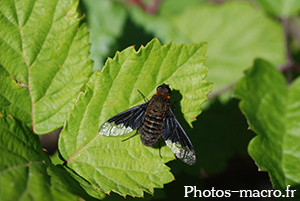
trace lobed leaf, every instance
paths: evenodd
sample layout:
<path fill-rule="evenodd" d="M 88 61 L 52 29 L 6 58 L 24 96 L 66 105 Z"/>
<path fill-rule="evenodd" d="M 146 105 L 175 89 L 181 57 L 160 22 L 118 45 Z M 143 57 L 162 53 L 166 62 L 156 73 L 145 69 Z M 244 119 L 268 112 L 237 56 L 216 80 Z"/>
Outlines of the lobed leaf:
<path fill-rule="evenodd" d="M 149 99 L 154 95 L 157 86 L 165 82 L 174 90 L 178 90 L 183 96 L 181 103 L 182 107 L 182 112 L 188 122 L 195 121 L 193 117 L 199 115 L 201 111 L 200 105 L 206 100 L 206 96 L 210 91 L 212 84 L 205 80 L 208 68 L 203 65 L 205 61 L 206 43 L 201 42 L 187 46 L 182 44 L 177 46 L 173 43 L 162 46 L 158 40 L 154 39 L 148 44 L 137 51 L 132 47 L 117 53 L 114 59 L 109 59 L 101 72 L 95 72 L 87 84 L 86 91 L 81 93 L 69 114 L 59 140 L 59 147 L 60 153 L 69 167 L 96 187 L 106 193 L 112 191 L 124 196 L 128 195 L 142 197 L 144 191 L 152 194 L 155 188 L 162 188 L 164 184 L 174 180 L 169 168 L 163 164 L 175 158 L 172 153 L 165 145 L 160 149 L 162 158 L 160 158 L 158 147 L 147 147 L 142 144 L 138 136 L 124 142 L 121 141 L 133 133 L 117 137 L 106 137 L 98 134 L 99 127 L 112 116 L 134 106 L 144 102 L 143 97 L 138 93 L 137 88 Z"/>
<path fill-rule="evenodd" d="M 88 42 L 88 37 L 85 24 L 80 22 L 76 9 L 78 5 L 78 1 L 74 0 L 70 1 L 64 1 L 60 0 L 52 1 L 29 0 L 27 1 L 0 1 L 0 22 L 2 26 L 0 32 L 0 55 L 1 71 L 5 71 L 4 75 L 1 79 L 0 92 L 2 99 L 6 99 L 6 105 L 2 106 L 5 110 L 32 127 L 35 133 L 44 134 L 54 130 L 62 126 L 66 114 L 73 103 L 80 89 L 87 80 L 92 68 L 92 62 L 87 58 L 90 46 Z"/>
<path fill-rule="evenodd" d="M 256 60 L 253 67 L 246 71 L 244 76 L 236 85 L 234 91 L 234 95 L 241 100 L 240 104 L 240 108 L 247 118 L 250 127 L 258 136 L 252 139 L 248 147 L 249 154 L 251 155 L 261 170 L 269 172 L 274 188 L 285 190 L 288 184 L 299 191 L 300 175 L 298 171 L 300 162 L 300 147 L 297 142 L 300 140 L 300 127 L 299 123 L 300 119 L 300 78 L 296 79 L 291 86 L 288 86 L 285 79 L 282 74 L 275 69 L 272 65 L 262 60 Z"/>

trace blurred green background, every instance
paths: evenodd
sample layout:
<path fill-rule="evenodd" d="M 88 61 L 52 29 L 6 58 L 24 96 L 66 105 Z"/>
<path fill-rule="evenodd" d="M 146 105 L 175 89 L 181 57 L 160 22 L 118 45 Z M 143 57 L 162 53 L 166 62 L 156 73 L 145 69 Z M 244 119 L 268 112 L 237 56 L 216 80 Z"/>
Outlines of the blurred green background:
<path fill-rule="evenodd" d="M 174 41 L 177 45 L 181 43 L 189 44 L 204 41 L 208 43 L 207 61 L 205 65 L 211 68 L 206 79 L 214 83 L 212 91 L 209 95 L 209 100 L 204 104 L 202 113 L 193 124 L 193 128 L 186 130 L 196 150 L 197 156 L 197 162 L 195 166 L 190 167 L 177 160 L 167 164 L 177 180 L 165 185 L 165 189 L 155 189 L 154 196 L 146 194 L 144 200 L 176 200 L 184 197 L 184 186 L 196 186 L 200 190 L 211 190 L 212 188 L 220 190 L 267 190 L 272 188 L 268 173 L 258 171 L 258 167 L 248 154 L 247 149 L 248 144 L 255 135 L 248 127 L 246 119 L 241 112 L 238 106 L 239 100 L 232 97 L 232 90 L 235 84 L 243 75 L 244 70 L 252 66 L 253 62 L 256 58 L 262 58 L 273 64 L 283 71 L 288 59 L 286 53 L 288 47 L 294 60 L 298 61 L 300 38 L 299 4 L 295 1 L 273 1 L 261 0 L 257 1 L 193 0 L 144 0 L 81 0 L 79 10 L 86 15 L 84 20 L 87 24 L 90 34 L 91 52 L 90 57 L 94 62 L 93 71 L 101 70 L 107 58 L 114 57 L 116 51 L 121 51 L 130 46 L 135 46 L 137 51 L 141 45 L 145 46 L 152 38 L 156 37 L 164 44 Z M 105 200 L 124 200 L 118 195 L 113 193 Z M 284 72 L 290 80 L 299 74 Z M 222 200 L 227 198 L 195 198 L 202 200 Z M 232 194 L 231 200 L 241 200 L 238 194 Z M 250 198 L 254 200 L 275 200 L 275 198 Z M 284 27 L 284 19 L 289 19 L 288 28 Z M 137 199 L 129 196 L 125 200 Z M 287 30 L 290 40 L 286 41 Z M 183 118 L 178 117 L 180 122 L 184 122 Z M 175 110 L 181 110 L 175 104 Z M 183 199 L 196 199 L 191 197 Z"/>

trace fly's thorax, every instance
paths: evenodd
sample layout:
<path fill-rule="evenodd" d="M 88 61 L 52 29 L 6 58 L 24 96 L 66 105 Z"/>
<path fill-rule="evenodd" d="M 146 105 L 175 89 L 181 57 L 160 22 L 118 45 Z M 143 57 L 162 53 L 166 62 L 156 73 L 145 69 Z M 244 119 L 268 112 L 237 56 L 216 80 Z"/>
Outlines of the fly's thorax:
<path fill-rule="evenodd" d="M 160 95 L 154 95 L 151 99 L 147 109 L 147 114 L 152 115 L 150 116 L 164 117 L 165 113 L 168 108 L 170 104 L 170 100 L 166 96 Z"/>

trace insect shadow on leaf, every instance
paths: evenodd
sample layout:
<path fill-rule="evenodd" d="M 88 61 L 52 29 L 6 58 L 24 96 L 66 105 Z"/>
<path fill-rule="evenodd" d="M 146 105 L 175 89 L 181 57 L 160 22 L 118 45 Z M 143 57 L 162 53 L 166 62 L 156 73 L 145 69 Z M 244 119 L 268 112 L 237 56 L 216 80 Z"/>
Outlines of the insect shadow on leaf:
<path fill-rule="evenodd" d="M 194 165 L 196 161 L 196 155 L 194 149 L 190 140 L 175 116 L 170 106 L 170 100 L 171 90 L 168 85 L 164 84 L 157 87 L 157 91 L 148 102 L 141 92 L 141 94 L 146 102 L 140 105 L 131 108 L 112 117 L 99 127 L 99 134 L 107 136 L 119 136 L 130 132 L 133 130 L 137 130 L 135 134 L 124 140 L 127 140 L 138 134 L 139 131 L 142 143 L 147 146 L 153 146 L 162 138 L 164 139 L 166 144 L 175 155 L 184 162 L 190 165 Z M 182 97 L 178 91 L 175 91 L 174 102 L 181 103 L 176 99 L 181 100 Z"/>

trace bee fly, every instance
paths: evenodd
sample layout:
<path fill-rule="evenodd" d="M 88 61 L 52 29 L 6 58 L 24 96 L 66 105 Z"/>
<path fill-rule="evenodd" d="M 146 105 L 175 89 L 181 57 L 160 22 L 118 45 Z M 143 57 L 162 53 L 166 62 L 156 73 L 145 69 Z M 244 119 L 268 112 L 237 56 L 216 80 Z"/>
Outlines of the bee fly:
<path fill-rule="evenodd" d="M 99 134 L 107 136 L 117 136 L 125 134 L 137 129 L 135 134 L 124 140 L 126 140 L 134 136 L 140 131 L 140 136 L 143 144 L 147 146 L 152 146 L 158 142 L 162 136 L 166 144 L 176 156 L 184 162 L 190 165 L 194 165 L 196 161 L 196 157 L 194 149 L 188 137 L 171 110 L 170 103 L 170 96 L 171 90 L 167 84 L 163 84 L 157 87 L 157 91 L 150 100 L 142 104 L 129 109 L 112 117 L 99 128 Z"/>

